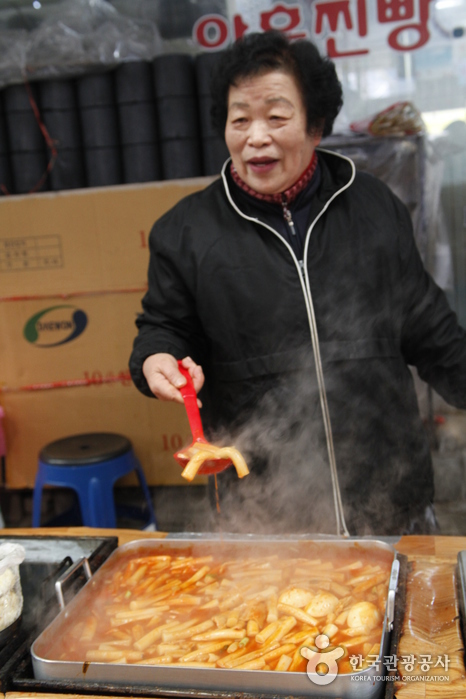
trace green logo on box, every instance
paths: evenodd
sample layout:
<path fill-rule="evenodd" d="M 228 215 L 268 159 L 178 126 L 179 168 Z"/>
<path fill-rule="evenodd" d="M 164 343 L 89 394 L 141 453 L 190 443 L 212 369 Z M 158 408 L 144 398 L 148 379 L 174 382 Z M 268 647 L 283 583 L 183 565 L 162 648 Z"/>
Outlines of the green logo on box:
<path fill-rule="evenodd" d="M 69 342 L 75 339 L 82 334 L 87 325 L 88 319 L 85 312 L 70 305 L 59 305 L 47 308 L 33 315 L 27 322 L 24 328 L 23 333 L 26 340 L 32 344 L 39 347 L 55 347 Z M 67 313 L 63 313 L 63 309 L 70 309 Z"/>

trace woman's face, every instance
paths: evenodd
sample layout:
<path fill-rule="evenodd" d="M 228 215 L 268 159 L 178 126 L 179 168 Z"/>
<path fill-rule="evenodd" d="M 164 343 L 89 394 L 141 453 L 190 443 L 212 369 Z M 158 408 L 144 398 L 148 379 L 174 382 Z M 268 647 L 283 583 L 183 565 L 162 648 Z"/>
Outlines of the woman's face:
<path fill-rule="evenodd" d="M 280 71 L 273 71 L 262 75 L 243 79 L 238 85 L 230 87 L 228 98 L 228 112 L 225 133 L 225 140 L 237 173 L 245 183 L 259 193 L 272 194 L 283 192 L 295 183 L 308 166 L 315 148 L 320 141 L 320 134 L 308 134 L 305 107 L 295 80 L 291 75 Z"/>

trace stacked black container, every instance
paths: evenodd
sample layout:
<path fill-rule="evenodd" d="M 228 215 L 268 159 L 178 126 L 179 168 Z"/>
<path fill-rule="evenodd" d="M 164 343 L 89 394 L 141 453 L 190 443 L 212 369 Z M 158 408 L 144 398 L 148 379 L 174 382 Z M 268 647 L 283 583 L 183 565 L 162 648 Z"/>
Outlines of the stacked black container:
<path fill-rule="evenodd" d="M 26 193 L 48 189 L 48 182 L 44 179 L 43 184 L 39 185 L 47 169 L 48 159 L 45 139 L 40 127 L 39 121 L 34 112 L 31 99 L 38 105 L 38 91 L 37 84 L 29 84 L 30 94 L 25 84 L 7 86 L 3 92 L 7 136 L 9 148 L 12 179 L 13 185 L 12 189 L 14 193 Z"/>
<path fill-rule="evenodd" d="M 77 79 L 77 86 L 78 102 L 81 122 L 87 183 L 89 187 L 96 187 L 121 184 L 123 182 L 120 152 L 118 120 L 114 92 L 113 72 L 105 72 L 86 75 Z"/>
<path fill-rule="evenodd" d="M 123 170 L 123 179 L 125 183 L 147 182 L 161 179 L 161 171 L 157 127 L 157 118 L 153 80 L 152 63 L 136 61 L 121 64 L 115 71 L 115 92 L 118 112 Z"/>
<path fill-rule="evenodd" d="M 228 151 L 224 139 L 215 132 L 212 127 L 210 114 L 212 101 L 210 91 L 210 83 L 212 70 L 220 58 L 220 52 L 199 54 L 196 58 L 195 64 L 197 84 L 198 105 L 201 130 L 202 155 L 203 159 L 203 175 L 214 175 L 220 173 L 223 164 L 228 157 Z"/>
<path fill-rule="evenodd" d="M 7 194 L 12 192 L 12 187 L 10 167 L 8 153 L 8 143 L 4 116 L 3 111 L 3 100 L 0 94 L 0 194 Z"/>
<path fill-rule="evenodd" d="M 34 83 L 8 86 L 0 90 L 0 193 L 25 193 L 50 189 L 55 191 L 75 188 L 104 186 L 215 175 L 219 173 L 228 153 L 223 138 L 215 133 L 211 126 L 210 74 L 219 57 L 220 53 L 205 53 L 195 57 L 185 54 L 167 54 L 158 56 L 152 61 L 124 62 L 112 71 L 90 73 L 74 79 L 52 79 Z M 53 147 L 56 155 L 52 168 L 50 161 Z"/>
<path fill-rule="evenodd" d="M 172 179 L 201 176 L 203 174 L 201 152 L 200 132 L 198 118 L 196 84 L 193 59 L 187 54 L 169 54 L 159 56 L 154 59 L 154 78 L 163 175 L 164 179 Z"/>
<path fill-rule="evenodd" d="M 49 177 L 52 190 L 59 190 L 86 187 L 86 182 L 81 134 L 76 93 L 76 86 L 74 80 L 50 80 L 39 83 L 42 118 L 49 134 L 55 145 L 57 156 Z"/>

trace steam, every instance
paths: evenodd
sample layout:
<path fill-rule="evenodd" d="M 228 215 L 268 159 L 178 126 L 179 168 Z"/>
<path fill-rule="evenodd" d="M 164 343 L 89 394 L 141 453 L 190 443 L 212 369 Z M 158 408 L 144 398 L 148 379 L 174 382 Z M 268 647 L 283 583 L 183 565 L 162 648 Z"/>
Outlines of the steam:
<path fill-rule="evenodd" d="M 335 534 L 336 525 L 331 478 L 323 433 L 318 391 L 315 380 L 302 381 L 301 372 L 291 372 L 263 396 L 251 417 L 234 437 L 234 443 L 244 455 L 250 467 L 250 475 L 239 481 L 233 471 L 229 470 L 218 476 L 221 509 L 219 524 L 223 530 L 243 533 L 278 534 L 319 532 Z M 228 441 L 231 437 L 222 436 L 221 441 Z"/>
<path fill-rule="evenodd" d="M 324 370 L 332 420 L 338 473 L 346 522 L 351 535 L 392 535 L 406 533 L 413 518 L 419 518 L 421 529 L 425 503 L 415 503 L 415 481 L 429 489 L 430 472 L 419 465 L 429 461 L 429 449 L 419 415 L 415 390 L 406 390 L 412 380 L 401 358 L 369 357 L 362 358 L 366 371 L 354 367 L 354 360 L 338 363 L 337 371 L 333 371 L 333 362 L 329 362 Z M 336 534 L 336 519 L 330 471 L 317 385 L 313 369 L 304 357 L 299 363 L 306 368 L 290 372 L 262 396 L 251 416 L 235 434 L 219 435 L 219 443 L 233 443 L 244 454 L 252 473 L 240 481 L 232 468 L 217 476 L 220 496 L 220 512 L 214 527 L 225 532 L 267 534 L 311 533 Z M 403 381 L 393 381 L 393 362 L 397 362 Z"/>

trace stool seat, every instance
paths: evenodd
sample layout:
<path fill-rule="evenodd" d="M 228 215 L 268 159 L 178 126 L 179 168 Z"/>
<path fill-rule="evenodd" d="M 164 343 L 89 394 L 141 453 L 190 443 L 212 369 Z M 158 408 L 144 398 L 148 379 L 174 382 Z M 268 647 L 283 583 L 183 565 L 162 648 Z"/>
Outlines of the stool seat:
<path fill-rule="evenodd" d="M 53 485 L 71 489 L 77 494 L 82 517 L 82 522 L 85 526 L 96 527 L 115 528 L 117 524 L 113 488 L 116 481 L 123 476 L 133 472 L 137 475 L 145 500 L 144 506 L 147 514 L 146 528 L 156 529 L 157 525 L 150 495 L 143 469 L 134 453 L 131 441 L 123 435 L 111 433 L 84 433 L 57 440 L 46 445 L 40 452 L 33 497 L 33 527 L 40 527 L 42 493 L 44 485 Z"/>
<path fill-rule="evenodd" d="M 41 450 L 39 458 L 43 462 L 48 464 L 65 466 L 82 465 L 97 463 L 118 457 L 130 451 L 132 447 L 130 440 L 124 436 L 112 433 L 90 433 L 76 435 L 57 440 L 47 445 Z"/>

